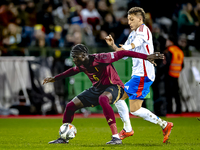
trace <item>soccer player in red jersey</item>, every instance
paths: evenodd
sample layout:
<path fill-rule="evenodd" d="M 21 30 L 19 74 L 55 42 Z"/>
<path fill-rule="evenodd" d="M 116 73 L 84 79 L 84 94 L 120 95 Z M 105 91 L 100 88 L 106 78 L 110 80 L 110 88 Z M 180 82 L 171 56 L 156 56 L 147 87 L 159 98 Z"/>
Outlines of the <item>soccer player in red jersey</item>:
<path fill-rule="evenodd" d="M 81 44 L 78 44 L 72 47 L 71 53 L 73 60 L 76 66 L 67 70 L 64 72 L 54 77 L 49 77 L 45 78 L 43 84 L 50 82 L 54 82 L 76 74 L 80 72 L 84 72 L 89 78 L 93 85 L 92 87 L 84 91 L 77 96 L 71 101 L 67 105 L 64 112 L 63 119 L 63 123 L 71 123 L 73 120 L 75 111 L 82 108 L 94 106 L 101 105 L 104 114 L 108 124 L 110 127 L 112 134 L 112 140 L 105 144 L 122 144 L 122 142 L 118 135 L 115 118 L 113 110 L 110 104 L 113 104 L 123 97 L 124 93 L 124 85 L 120 79 L 112 63 L 126 56 L 130 57 L 134 57 L 143 59 L 148 60 L 153 63 L 153 59 L 162 59 L 164 58 L 163 54 L 157 53 L 151 55 L 147 55 L 135 52 L 129 51 L 120 51 L 116 52 L 95 54 L 89 55 L 87 47 Z M 59 139 L 49 142 L 50 143 L 69 143 L 65 140 L 59 137 Z"/>

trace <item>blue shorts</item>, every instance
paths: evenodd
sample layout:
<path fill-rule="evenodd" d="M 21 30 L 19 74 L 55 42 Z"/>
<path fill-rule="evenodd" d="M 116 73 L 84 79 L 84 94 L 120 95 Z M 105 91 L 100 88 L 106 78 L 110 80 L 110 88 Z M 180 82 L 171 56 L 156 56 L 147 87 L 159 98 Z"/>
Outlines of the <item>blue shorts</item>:
<path fill-rule="evenodd" d="M 153 81 L 152 81 L 146 76 L 142 77 L 134 75 L 125 85 L 124 89 L 127 94 L 128 95 L 130 100 L 139 99 L 144 100 L 142 99 L 150 98 L 150 86 L 152 85 Z"/>

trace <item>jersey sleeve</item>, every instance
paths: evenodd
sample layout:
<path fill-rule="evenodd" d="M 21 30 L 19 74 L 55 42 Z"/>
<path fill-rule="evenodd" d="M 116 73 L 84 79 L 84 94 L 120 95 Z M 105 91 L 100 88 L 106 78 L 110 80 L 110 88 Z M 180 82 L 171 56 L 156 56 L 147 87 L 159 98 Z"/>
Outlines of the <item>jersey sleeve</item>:
<path fill-rule="evenodd" d="M 136 34 L 135 38 L 132 43 L 134 43 L 135 47 L 139 47 L 140 46 L 146 41 L 149 39 L 149 35 L 148 37 L 149 33 L 149 32 L 147 28 L 143 25 L 142 25 L 136 30 Z"/>
<path fill-rule="evenodd" d="M 108 53 L 100 53 L 95 55 L 95 57 L 94 62 L 99 63 L 107 63 L 108 64 L 113 62 L 117 59 L 118 61 L 118 56 L 114 53 L 116 52 L 112 52 Z"/>
<path fill-rule="evenodd" d="M 145 54 L 135 52 L 131 51 L 122 50 L 122 51 L 113 52 L 107 53 L 101 53 L 96 55 L 95 60 L 94 62 L 99 63 L 112 63 L 119 60 L 119 59 L 123 59 L 122 58 L 127 56 L 128 57 L 139 58 L 147 60 L 147 55 Z"/>
<path fill-rule="evenodd" d="M 64 72 L 59 74 L 54 77 L 56 81 L 59 80 L 64 79 L 64 78 L 72 76 L 80 72 L 81 72 L 79 68 L 80 67 L 74 66 L 76 67 L 73 67 L 69 69 Z"/>

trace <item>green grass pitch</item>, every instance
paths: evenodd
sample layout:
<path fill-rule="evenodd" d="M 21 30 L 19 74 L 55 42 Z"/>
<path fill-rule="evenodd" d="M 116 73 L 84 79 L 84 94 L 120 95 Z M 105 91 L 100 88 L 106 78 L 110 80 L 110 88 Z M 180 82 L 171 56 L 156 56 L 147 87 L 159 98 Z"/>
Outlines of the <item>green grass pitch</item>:
<path fill-rule="evenodd" d="M 69 144 L 48 144 L 49 141 L 53 140 L 58 138 L 58 130 L 62 123 L 62 119 L 6 119 L 0 119 L 0 150 L 62 150 L 66 149 L 75 150 L 89 150 L 87 149 L 96 150 L 134 150 L 191 150 L 200 150 L 200 122 L 195 118 L 187 118 L 181 117 L 179 118 L 162 118 L 168 121 L 172 121 L 174 123 L 174 127 L 171 134 L 170 139 L 168 144 L 162 143 L 163 139 L 162 131 L 160 127 L 144 120 L 139 118 L 131 118 L 132 125 L 135 132 L 134 136 L 124 139 L 122 145 L 106 145 L 105 143 L 111 139 L 111 132 L 109 127 L 106 122 L 106 118 L 75 118 L 73 122 L 77 129 L 77 134 L 74 139 L 70 140 Z M 116 119 L 117 123 L 118 131 L 122 130 L 123 124 L 119 118 Z"/>

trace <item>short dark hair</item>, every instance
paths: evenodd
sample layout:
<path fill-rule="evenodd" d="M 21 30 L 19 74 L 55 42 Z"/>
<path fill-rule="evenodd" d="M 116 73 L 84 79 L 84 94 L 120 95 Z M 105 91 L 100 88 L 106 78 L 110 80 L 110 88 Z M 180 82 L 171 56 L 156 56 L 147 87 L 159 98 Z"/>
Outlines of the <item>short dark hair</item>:
<path fill-rule="evenodd" d="M 81 44 L 76 44 L 76 45 L 72 47 L 71 53 L 74 52 L 83 52 L 87 54 L 89 53 L 89 51 L 87 47 L 85 45 Z"/>
<path fill-rule="evenodd" d="M 128 15 L 135 14 L 133 15 L 138 15 L 138 14 L 142 16 L 143 18 L 143 22 L 145 22 L 145 12 L 142 8 L 138 7 L 132 7 L 130 10 L 129 8 Z"/>

